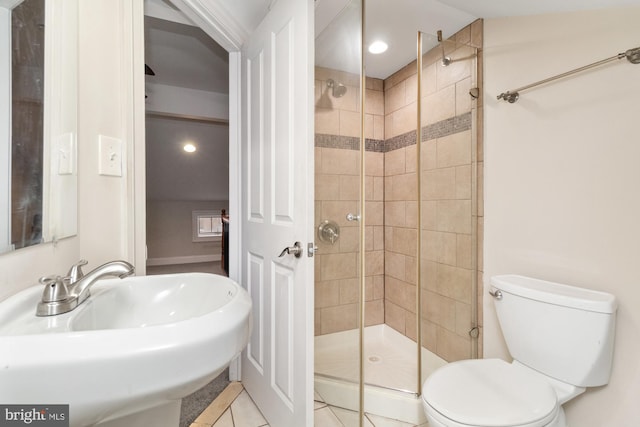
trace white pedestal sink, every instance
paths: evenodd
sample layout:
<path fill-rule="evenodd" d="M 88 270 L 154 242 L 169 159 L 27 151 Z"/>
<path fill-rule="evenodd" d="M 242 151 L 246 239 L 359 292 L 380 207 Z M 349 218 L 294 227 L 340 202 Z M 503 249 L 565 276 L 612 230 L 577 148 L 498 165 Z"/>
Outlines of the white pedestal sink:
<path fill-rule="evenodd" d="M 92 287 L 89 299 L 74 310 L 57 316 L 35 317 L 35 310 L 42 293 L 42 286 L 31 287 L 0 303 L 0 402 L 4 404 L 70 404 L 70 426 L 178 426 L 180 400 L 203 386 L 222 372 L 247 344 L 250 332 L 251 301 L 246 291 L 227 277 L 201 273 L 135 277 L 99 281 Z"/>

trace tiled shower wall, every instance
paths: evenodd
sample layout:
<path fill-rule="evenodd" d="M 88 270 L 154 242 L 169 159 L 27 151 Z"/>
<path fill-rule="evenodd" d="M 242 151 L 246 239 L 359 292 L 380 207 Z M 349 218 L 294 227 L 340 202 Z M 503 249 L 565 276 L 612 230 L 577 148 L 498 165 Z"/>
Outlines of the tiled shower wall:
<path fill-rule="evenodd" d="M 340 237 L 335 244 L 325 243 L 316 238 L 318 249 L 316 257 L 315 282 L 315 330 L 317 335 L 358 328 L 358 299 L 359 295 L 358 264 L 359 242 L 358 223 L 346 221 L 346 213 L 359 213 L 360 188 L 359 183 L 359 154 L 360 132 L 359 77 L 352 74 L 317 67 L 315 79 L 316 100 L 315 127 L 316 138 L 315 145 L 315 217 L 316 227 L 324 220 L 333 220 L 340 226 Z M 367 326 L 384 323 L 384 154 L 382 150 L 384 139 L 384 121 L 383 80 L 367 78 L 365 124 L 367 143 L 365 177 L 366 222 L 365 309 Z M 346 85 L 347 91 L 342 97 L 333 97 L 327 85 L 327 79 L 333 79 L 336 83 Z"/>
<path fill-rule="evenodd" d="M 417 165 L 416 155 L 417 85 L 416 62 L 411 63 L 385 80 L 367 79 L 365 126 L 366 138 L 365 182 L 366 212 L 366 325 L 385 323 L 412 339 L 416 340 L 416 250 L 420 241 L 422 246 L 422 324 L 423 346 L 449 361 L 470 357 L 471 282 L 474 274 L 473 244 L 478 246 L 478 266 L 482 266 L 482 102 L 471 98 L 469 89 L 480 86 L 482 52 L 462 45 L 482 46 L 482 21 L 476 21 L 450 38 L 460 44 L 445 41 L 446 54 L 455 60 L 447 67 L 440 66 L 442 52 L 439 47 L 423 56 L 422 145 L 422 231 L 418 234 Z M 358 144 L 359 129 L 358 98 L 358 76 L 317 68 L 316 73 L 316 222 L 334 218 L 344 232 L 338 245 L 320 244 L 316 267 L 316 335 L 357 328 L 357 224 L 345 222 L 344 212 L 357 212 Z M 349 89 L 343 98 L 333 98 L 327 93 L 332 104 L 330 109 L 322 97 L 328 77 L 347 85 Z M 472 196 L 473 174 L 477 177 L 477 197 Z"/>

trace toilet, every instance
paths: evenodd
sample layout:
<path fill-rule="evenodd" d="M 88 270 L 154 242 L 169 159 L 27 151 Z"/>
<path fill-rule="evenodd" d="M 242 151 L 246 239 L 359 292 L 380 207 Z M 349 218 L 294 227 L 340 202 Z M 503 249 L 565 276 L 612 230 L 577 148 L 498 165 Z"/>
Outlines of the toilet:
<path fill-rule="evenodd" d="M 617 304 L 614 295 L 516 275 L 492 276 L 490 294 L 494 299 L 498 319 L 513 362 L 509 363 L 499 359 L 478 359 L 453 362 L 437 370 L 427 378 L 423 386 L 422 402 L 430 427 L 567 427 L 562 405 L 585 391 L 586 387 L 602 386 L 608 383 L 612 364 Z"/>

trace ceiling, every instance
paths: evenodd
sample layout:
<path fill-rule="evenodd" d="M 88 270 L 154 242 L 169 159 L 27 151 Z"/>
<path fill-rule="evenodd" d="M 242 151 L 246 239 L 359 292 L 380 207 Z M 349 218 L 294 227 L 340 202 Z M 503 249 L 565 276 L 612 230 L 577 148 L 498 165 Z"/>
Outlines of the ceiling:
<path fill-rule="evenodd" d="M 445 38 L 453 34 L 476 19 L 552 13 L 623 6 L 640 5 L 640 0 L 396 0 L 366 0 L 366 41 L 379 37 L 386 38 L 390 50 L 381 55 L 366 54 L 367 76 L 385 78 L 414 59 L 417 30 L 433 35 L 441 29 Z M 157 72 L 152 81 L 163 84 L 172 84 L 177 86 L 227 92 L 227 77 L 212 77 L 225 75 L 228 68 L 225 51 L 198 29 L 188 28 L 191 23 L 169 0 L 145 0 L 145 13 L 152 15 L 148 36 L 147 55 L 148 64 Z M 349 9 L 350 0 L 315 0 L 317 51 L 316 60 L 320 65 L 350 69 L 349 62 L 358 57 L 359 13 L 357 9 Z M 237 20 L 236 24 L 248 34 L 254 30 L 276 0 L 215 0 L 216 4 Z M 157 18 L 178 20 L 181 24 L 162 22 Z M 355 45 L 346 44 L 347 40 L 356 40 Z M 336 25 L 336 16 L 342 20 L 340 25 Z"/>

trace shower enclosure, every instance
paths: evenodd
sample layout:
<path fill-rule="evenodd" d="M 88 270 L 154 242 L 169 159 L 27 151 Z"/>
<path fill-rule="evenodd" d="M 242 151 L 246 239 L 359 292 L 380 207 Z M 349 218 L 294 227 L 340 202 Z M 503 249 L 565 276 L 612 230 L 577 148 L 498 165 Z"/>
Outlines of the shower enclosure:
<path fill-rule="evenodd" d="M 361 1 L 352 1 L 329 23 L 316 35 L 315 194 L 315 223 L 318 229 L 315 282 L 315 377 L 316 399 L 329 407 L 344 425 L 362 425 L 365 416 L 382 416 L 415 424 L 425 423 L 419 398 L 423 381 L 434 370 L 450 361 L 478 357 L 480 335 L 478 293 L 482 219 L 481 192 L 482 168 L 481 119 L 481 20 L 473 23 L 447 38 L 416 32 L 416 58 L 384 79 L 368 77 L 362 43 L 364 22 Z"/>

